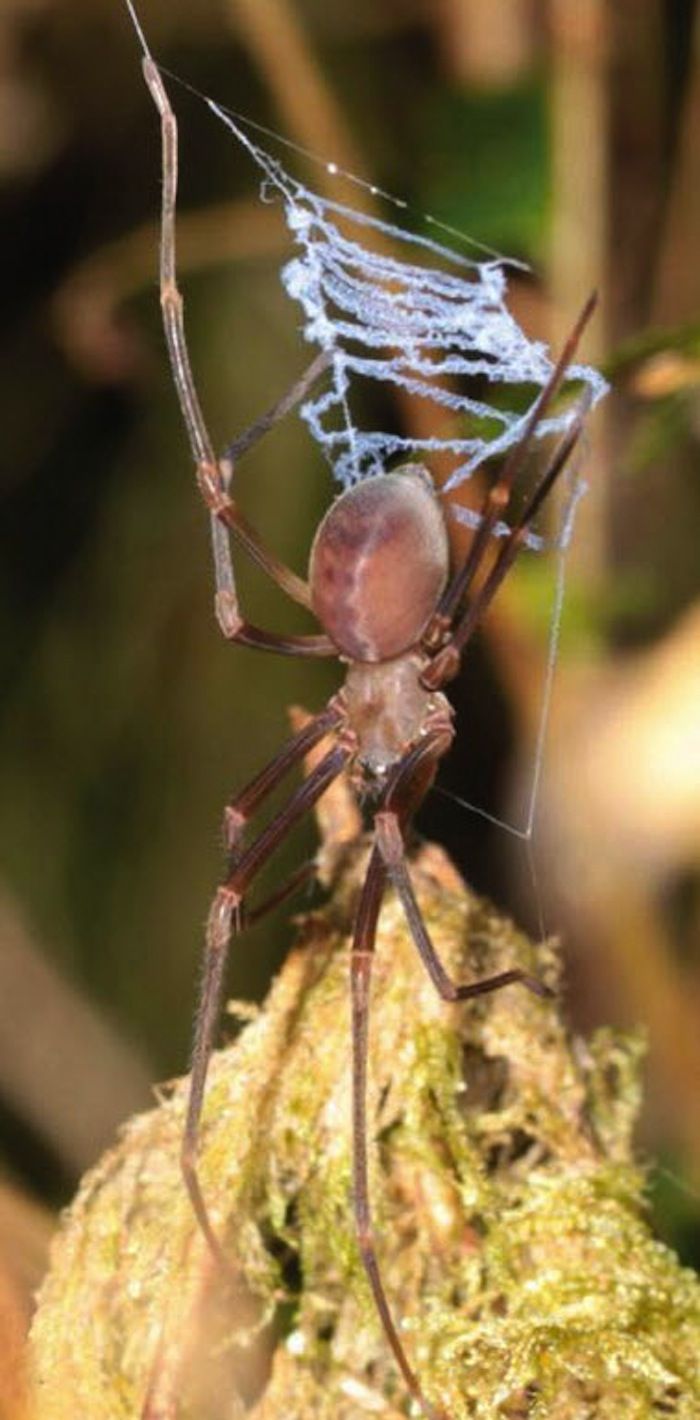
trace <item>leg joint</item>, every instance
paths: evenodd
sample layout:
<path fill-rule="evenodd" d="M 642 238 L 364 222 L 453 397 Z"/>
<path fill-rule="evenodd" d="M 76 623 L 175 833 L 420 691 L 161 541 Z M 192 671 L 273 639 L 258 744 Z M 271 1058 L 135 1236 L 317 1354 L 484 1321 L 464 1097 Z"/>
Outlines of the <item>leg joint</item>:
<path fill-rule="evenodd" d="M 229 590 L 221 590 L 215 594 L 215 615 L 220 628 L 224 636 L 230 640 L 235 640 L 246 623 L 240 614 L 236 594 Z"/>
<path fill-rule="evenodd" d="M 183 302 L 182 296 L 177 286 L 174 281 L 168 280 L 163 283 L 160 293 L 160 301 L 163 311 L 167 313 L 174 313 L 178 318 L 182 316 Z"/>
<path fill-rule="evenodd" d="M 247 816 L 234 806 L 228 805 L 224 811 L 223 825 L 224 839 L 227 850 L 230 852 L 237 846 L 247 822 Z"/>
<path fill-rule="evenodd" d="M 214 898 L 209 914 L 206 937 L 207 947 L 211 950 L 219 952 L 226 949 L 231 933 L 234 915 L 240 907 L 241 901 L 241 893 L 228 886 L 219 888 Z"/>
<path fill-rule="evenodd" d="M 221 472 L 216 465 L 202 460 L 197 467 L 197 481 L 200 492 L 209 511 L 215 515 L 219 515 L 232 507 L 232 501 L 222 484 Z"/>

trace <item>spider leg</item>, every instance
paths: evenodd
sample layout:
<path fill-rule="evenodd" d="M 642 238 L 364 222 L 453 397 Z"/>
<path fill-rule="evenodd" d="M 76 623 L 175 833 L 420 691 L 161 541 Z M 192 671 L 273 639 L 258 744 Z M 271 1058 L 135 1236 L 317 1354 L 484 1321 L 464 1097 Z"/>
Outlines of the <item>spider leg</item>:
<path fill-rule="evenodd" d="M 165 1332 L 167 1322 L 165 1322 L 158 1340 L 154 1358 L 148 1379 L 146 1392 L 140 1412 L 139 1420 L 177 1420 L 177 1398 L 180 1388 L 180 1358 L 174 1359 L 168 1348 Z"/>
<path fill-rule="evenodd" d="M 386 1295 L 376 1252 L 369 1193 L 367 1142 L 367 1071 L 369 1016 L 372 970 L 375 948 L 377 923 L 387 879 L 387 871 L 377 846 L 372 851 L 357 911 L 351 957 L 352 1029 L 353 1063 L 352 1081 L 353 1179 L 353 1201 L 357 1242 L 361 1257 L 384 1332 L 408 1390 L 429 1420 L 445 1420 L 444 1415 L 430 1404 L 408 1359 Z"/>
<path fill-rule="evenodd" d="M 300 888 L 309 886 L 317 876 L 318 866 L 316 858 L 312 857 L 303 863 L 275 890 L 253 909 L 248 910 L 244 907 L 241 911 L 241 927 L 243 931 L 256 924 L 270 912 L 296 893 Z"/>
<path fill-rule="evenodd" d="M 556 480 L 565 467 L 581 435 L 588 406 L 588 401 L 582 401 L 582 405 L 573 424 L 561 440 L 549 465 L 528 502 L 520 518 L 504 541 L 492 569 L 455 629 L 452 639 L 454 645 L 460 652 L 472 634 L 522 547 L 528 529 L 551 490 Z"/>
<path fill-rule="evenodd" d="M 431 784 L 438 765 L 453 738 L 449 723 L 437 726 L 407 753 L 396 769 L 375 819 L 376 838 L 357 912 L 351 958 L 353 1066 L 353 1190 L 356 1231 L 360 1253 L 384 1330 L 408 1389 L 429 1420 L 444 1420 L 444 1415 L 427 1400 L 406 1355 L 383 1285 L 374 1240 L 368 1178 L 367 1135 L 367 1067 L 371 978 L 379 913 L 388 877 L 396 888 L 423 964 L 442 998 L 449 1001 L 464 1000 L 518 982 L 542 997 L 552 994 L 542 983 L 517 968 L 472 983 L 460 984 L 453 981 L 440 961 L 425 926 L 414 894 L 406 862 L 403 832 Z"/>
<path fill-rule="evenodd" d="M 181 1167 L 194 1212 L 212 1253 L 224 1271 L 231 1276 L 232 1269 L 211 1221 L 199 1179 L 196 1162 L 199 1126 L 208 1069 L 216 1025 L 220 1011 L 224 972 L 231 935 L 241 930 L 240 912 L 247 889 L 261 868 L 292 828 L 313 806 L 329 785 L 343 770 L 352 752 L 350 748 L 339 745 L 330 750 L 308 777 L 292 794 L 283 808 L 236 860 L 215 894 L 210 910 L 206 929 L 204 967 L 193 1042 L 192 1065 L 181 1156 Z"/>
<path fill-rule="evenodd" d="M 233 477 L 237 463 L 264 435 L 300 403 L 330 363 L 330 355 L 324 351 L 314 358 L 302 375 L 269 410 L 227 445 L 217 462 L 224 494 L 230 494 Z M 244 534 L 248 540 L 245 545 L 249 553 L 290 597 L 306 607 L 310 608 L 310 590 L 307 584 L 265 549 L 261 548 L 257 535 L 236 506 L 236 528 L 239 535 Z"/>
<path fill-rule="evenodd" d="M 368 1178 L 367 1141 L 367 1064 L 371 978 L 379 913 L 390 869 L 377 842 L 371 854 L 366 877 L 357 911 L 351 955 L 353 1071 L 353 1191 L 356 1234 L 361 1257 L 384 1331 L 408 1390 L 429 1420 L 445 1420 L 443 1412 L 438 1410 L 426 1399 L 418 1379 L 408 1359 L 387 1298 L 379 1267 L 373 1231 Z M 449 722 L 435 730 L 410 751 L 398 765 L 383 800 L 391 799 L 403 824 L 411 816 L 429 788 L 439 761 L 451 742 L 452 732 Z"/>
<path fill-rule="evenodd" d="M 450 1002 L 461 1001 L 489 993 L 511 984 L 518 983 L 540 997 L 550 998 L 553 992 L 535 977 L 519 969 L 508 970 L 470 983 L 460 984 L 453 980 L 446 971 L 435 949 L 418 906 L 406 861 L 404 840 L 397 811 L 383 810 L 375 818 L 377 845 L 386 869 L 403 907 L 414 942 L 427 972 L 441 998 Z"/>
<path fill-rule="evenodd" d="M 211 529 L 217 593 L 215 610 L 225 636 L 258 648 L 300 655 L 334 655 L 331 641 L 325 637 L 279 637 L 251 626 L 240 614 L 228 536 L 229 532 L 258 564 L 293 599 L 308 607 L 310 599 L 308 585 L 266 548 L 227 492 L 226 481 L 231 476 L 228 466 L 222 474 L 203 415 L 190 362 L 184 327 L 182 297 L 177 285 L 175 223 L 178 167 L 177 123 L 157 66 L 148 56 L 142 61 L 145 80 L 160 116 L 162 155 L 162 192 L 160 258 L 160 296 L 164 330 L 175 385 L 195 464 L 198 487 L 211 516 Z"/>
<path fill-rule="evenodd" d="M 443 594 L 438 610 L 438 615 L 449 619 L 453 616 L 472 581 L 485 552 L 495 524 L 508 505 L 515 480 L 527 455 L 536 428 L 561 386 L 582 334 L 597 304 L 597 295 L 595 291 L 586 302 L 547 381 L 527 418 L 520 438 L 504 464 L 498 479 L 487 490 L 481 507 L 479 523 L 465 561 Z"/>
<path fill-rule="evenodd" d="M 226 488 L 228 489 L 235 465 L 242 456 L 279 421 L 300 404 L 315 382 L 328 367 L 332 359 L 328 352 L 322 351 L 309 365 L 304 373 L 280 399 L 257 420 L 227 445 L 219 461 Z"/>
<path fill-rule="evenodd" d="M 499 989 L 503 986 L 518 982 L 539 996 L 550 997 L 552 993 L 538 979 L 519 969 L 510 970 L 476 982 L 461 984 L 454 981 L 445 970 L 433 945 L 414 894 L 406 859 L 404 832 L 408 820 L 412 817 L 432 782 L 439 762 L 449 747 L 452 737 L 451 724 L 444 727 L 439 724 L 412 748 L 400 763 L 390 783 L 375 819 L 376 844 L 385 868 L 401 902 L 417 949 L 427 972 L 441 997 L 448 1001 L 461 1001 Z"/>
<path fill-rule="evenodd" d="M 590 400 L 582 398 L 574 421 L 560 441 L 548 466 L 528 501 L 519 519 L 503 542 L 491 570 L 464 613 L 457 623 L 448 642 L 434 658 L 423 675 L 422 682 L 426 688 L 437 689 L 456 672 L 461 654 L 467 642 L 473 634 L 522 547 L 526 534 L 539 509 L 566 465 L 581 435 Z"/>
<path fill-rule="evenodd" d="M 293 735 L 253 779 L 229 801 L 224 810 L 224 832 L 227 849 L 232 853 L 238 844 L 247 822 L 251 816 L 291 768 L 297 763 L 327 735 L 341 724 L 344 718 L 340 698 L 335 695 L 326 707 Z"/>
<path fill-rule="evenodd" d="M 343 723 L 344 717 L 340 697 L 334 697 L 325 709 L 308 721 L 240 792 L 228 802 L 224 811 L 224 836 L 229 855 L 229 872 L 240 857 L 240 842 L 250 817 L 291 768 L 300 761 L 328 734 Z M 302 886 L 312 880 L 316 871 L 316 859 L 312 858 L 292 873 L 288 879 L 252 910 L 241 908 L 239 916 L 241 930 L 246 930 L 293 894 Z"/>

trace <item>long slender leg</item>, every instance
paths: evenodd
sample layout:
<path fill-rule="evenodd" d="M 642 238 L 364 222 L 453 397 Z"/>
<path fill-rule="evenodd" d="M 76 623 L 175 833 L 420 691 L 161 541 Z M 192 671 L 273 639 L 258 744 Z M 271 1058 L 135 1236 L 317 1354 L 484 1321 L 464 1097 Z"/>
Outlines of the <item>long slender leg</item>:
<path fill-rule="evenodd" d="M 452 980 L 441 963 L 428 933 L 415 897 L 405 857 L 404 831 L 432 782 L 439 762 L 451 744 L 452 732 L 450 723 L 441 723 L 438 711 L 435 728 L 414 746 L 399 764 L 385 792 L 381 806 L 375 816 L 376 845 L 388 874 L 403 906 L 412 935 L 422 961 L 440 996 L 447 1001 L 458 1001 L 485 994 L 517 981 L 538 996 L 549 997 L 553 993 L 537 979 L 518 968 L 476 982 L 460 984 Z"/>
<path fill-rule="evenodd" d="M 331 731 L 343 722 L 343 714 L 339 700 L 335 696 L 326 708 L 307 722 L 239 793 L 224 808 L 224 834 L 230 857 L 229 872 L 240 858 L 240 844 L 245 828 L 253 813 L 293 767 Z M 295 871 L 284 883 L 253 909 L 241 908 L 239 914 L 241 930 L 246 930 L 313 878 L 316 866 L 312 858 Z"/>
<path fill-rule="evenodd" d="M 224 971 L 231 934 L 240 930 L 239 912 L 246 890 L 258 872 L 290 830 L 313 806 L 331 782 L 340 774 L 350 755 L 350 749 L 337 745 L 324 758 L 308 778 L 293 793 L 285 806 L 237 860 L 216 893 L 209 914 L 206 932 L 204 969 L 195 1029 L 189 1092 L 181 1157 L 182 1171 L 196 1217 L 212 1252 L 225 1272 L 230 1273 L 231 1268 L 211 1222 L 199 1179 L 196 1164 L 198 1130 L 214 1033 L 220 1010 Z"/>
<path fill-rule="evenodd" d="M 236 464 L 275 424 L 298 405 L 328 366 L 331 357 L 325 351 L 314 358 L 302 375 L 278 401 L 257 420 L 227 445 L 217 464 L 224 493 L 230 495 Z M 309 584 L 299 578 L 266 549 L 261 548 L 257 535 L 236 505 L 236 526 L 240 541 L 245 535 L 245 545 L 248 552 L 291 598 L 310 609 L 311 599 Z"/>
<path fill-rule="evenodd" d="M 300 377 L 264 414 L 227 445 L 217 462 L 224 493 L 230 494 L 236 464 L 273 426 L 299 405 L 330 363 L 330 356 L 324 351 L 314 358 Z M 249 554 L 292 598 L 309 609 L 311 604 L 310 590 L 307 582 L 301 579 L 264 548 L 254 530 L 236 505 L 236 528 L 241 542 L 245 536 L 245 547 Z"/>
<path fill-rule="evenodd" d="M 292 656 L 318 658 L 338 657 L 338 649 L 326 635 L 282 635 L 261 629 L 240 618 L 237 600 L 233 603 L 228 594 L 219 590 L 215 600 L 216 615 L 221 630 L 228 639 L 249 647 Z"/>
<path fill-rule="evenodd" d="M 549 998 L 554 993 L 535 977 L 520 969 L 509 970 L 466 984 L 460 984 L 453 980 L 446 971 L 433 945 L 417 903 L 406 862 L 404 842 L 397 811 L 383 810 L 376 815 L 375 822 L 377 845 L 386 869 L 403 906 L 411 933 L 422 961 L 440 996 L 450 1002 L 461 1001 L 492 992 L 510 984 L 519 983 L 540 997 Z"/>
<path fill-rule="evenodd" d="M 448 720 L 441 723 L 438 712 L 436 727 L 406 755 L 398 766 L 385 793 L 382 807 L 375 818 L 377 835 L 357 913 L 351 959 L 353 1054 L 353 1177 L 356 1226 L 359 1248 L 380 1319 L 408 1389 L 429 1420 L 444 1420 L 444 1416 L 426 1398 L 407 1357 L 389 1305 L 380 1272 L 373 1233 L 368 1178 L 367 1139 L 367 1061 L 371 978 L 378 918 L 387 877 L 392 879 L 402 900 L 419 953 L 440 994 L 447 1000 L 461 1000 L 491 991 L 516 981 L 543 995 L 551 994 L 540 982 L 517 970 L 461 986 L 453 982 L 441 964 L 423 923 L 405 863 L 402 830 L 419 805 L 453 736 Z"/>
<path fill-rule="evenodd" d="M 140 1420 L 177 1420 L 177 1396 L 180 1386 L 178 1359 L 175 1363 L 167 1345 L 165 1335 L 166 1317 L 156 1350 L 147 1383 L 147 1388 L 140 1413 Z"/>
<path fill-rule="evenodd" d="M 527 531 L 557 479 L 565 467 L 581 435 L 590 401 L 582 399 L 574 422 L 560 441 L 548 466 L 528 501 L 520 517 L 504 540 L 490 572 L 455 627 L 447 643 L 431 662 L 422 677 L 422 683 L 426 688 L 437 689 L 456 673 L 464 647 L 478 626 L 485 612 L 522 547 Z"/>
<path fill-rule="evenodd" d="M 296 893 L 299 889 L 310 885 L 316 877 L 317 869 L 317 862 L 314 857 L 303 862 L 282 884 L 252 909 L 242 908 L 240 913 L 241 927 L 243 931 L 256 924 L 271 911 Z"/>
<path fill-rule="evenodd" d="M 568 461 L 581 435 L 588 406 L 587 401 L 578 414 L 575 422 L 561 441 L 548 468 L 530 498 L 520 518 L 507 537 L 488 576 L 454 631 L 452 641 L 456 649 L 461 651 L 472 634 L 519 552 L 528 529 Z"/>
<path fill-rule="evenodd" d="M 380 854 L 376 847 L 372 852 L 357 912 L 351 956 L 353 1075 L 353 1192 L 356 1232 L 360 1253 L 383 1329 L 409 1392 L 430 1420 L 445 1419 L 428 1401 L 409 1362 L 391 1310 L 380 1273 L 373 1233 L 368 1178 L 367 1134 L 367 1073 L 368 1039 L 371 980 L 377 925 L 387 874 Z"/>
<path fill-rule="evenodd" d="M 174 381 L 196 468 L 199 489 L 212 518 L 212 540 L 217 590 L 216 605 L 218 618 L 225 635 L 249 645 L 296 654 L 334 654 L 326 637 L 277 638 L 250 625 L 240 614 L 227 529 L 278 585 L 294 599 L 309 606 L 308 585 L 264 547 L 256 533 L 244 518 L 226 489 L 202 412 L 191 367 L 184 329 L 182 297 L 177 285 L 175 231 L 178 160 L 177 123 L 158 69 L 149 54 L 143 60 L 144 77 L 160 116 L 162 151 L 162 190 L 160 268 L 160 294 L 164 328 Z"/>
<path fill-rule="evenodd" d="M 458 607 L 478 568 L 497 520 L 509 503 L 513 485 L 527 455 L 532 437 L 540 420 L 561 386 L 583 331 L 597 305 L 597 296 L 594 292 L 586 302 L 559 357 L 526 422 L 520 439 L 504 464 L 498 479 L 486 492 L 482 506 L 480 521 L 466 559 L 443 595 L 438 610 L 440 617 L 451 618 Z"/>
<path fill-rule="evenodd" d="M 235 464 L 252 447 L 280 420 L 300 404 L 315 382 L 328 367 L 331 362 L 331 357 L 328 352 L 322 351 L 311 362 L 303 374 L 277 402 L 257 420 L 228 444 L 219 461 L 219 465 L 227 488 L 228 488 Z"/>
<path fill-rule="evenodd" d="M 224 810 L 224 830 L 227 847 L 231 853 L 237 845 L 250 817 L 292 767 L 296 764 L 330 732 L 341 724 L 343 716 L 339 701 L 334 697 L 326 707 L 303 726 L 243 789 L 229 801 Z"/>

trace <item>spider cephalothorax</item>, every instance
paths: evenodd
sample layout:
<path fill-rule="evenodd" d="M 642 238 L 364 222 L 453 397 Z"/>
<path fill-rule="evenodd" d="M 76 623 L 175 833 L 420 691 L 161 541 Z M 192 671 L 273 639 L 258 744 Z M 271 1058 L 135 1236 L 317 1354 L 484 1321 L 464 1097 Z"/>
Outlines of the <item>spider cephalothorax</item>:
<path fill-rule="evenodd" d="M 594 301 L 589 300 L 528 415 L 521 420 L 496 480 L 485 491 L 467 559 L 450 574 L 447 531 L 442 508 L 425 467 L 414 465 L 368 478 L 336 499 L 318 528 L 311 552 L 308 583 L 299 577 L 267 549 L 239 511 L 230 490 L 234 462 L 276 419 L 300 402 L 332 360 L 329 350 L 316 359 L 294 389 L 232 446 L 224 459 L 217 459 L 202 413 L 189 361 L 175 267 L 176 122 L 158 69 L 146 51 L 144 74 L 162 121 L 163 189 L 160 285 L 163 319 L 175 383 L 197 471 L 197 482 L 212 519 L 217 614 L 224 634 L 232 641 L 293 656 L 338 656 L 347 666 L 345 686 L 300 730 L 225 808 L 229 864 L 210 909 L 182 1158 L 185 1185 L 210 1248 L 224 1269 L 232 1270 L 211 1221 L 196 1167 L 198 1128 L 223 987 L 225 959 L 230 939 L 245 923 L 244 900 L 256 875 L 291 829 L 313 807 L 333 780 L 346 771 L 374 802 L 374 841 L 358 905 L 351 956 L 353 1073 L 353 1188 L 357 1241 L 383 1327 L 409 1392 L 429 1418 L 442 1415 L 427 1399 L 410 1362 L 381 1280 L 372 1232 L 367 1171 L 366 1083 L 370 985 L 377 922 L 387 883 L 393 883 L 426 970 L 445 1001 L 464 1000 L 516 981 L 542 995 L 544 987 L 518 969 L 466 984 L 453 982 L 438 958 L 416 902 L 404 848 L 406 832 L 453 738 L 452 712 L 441 689 L 456 672 L 465 647 L 529 532 L 534 518 L 579 438 L 590 393 L 579 401 L 542 476 L 510 530 L 500 522 L 518 472 L 566 373 Z M 314 611 L 322 633 L 287 637 L 251 625 L 240 612 L 229 542 L 229 533 L 289 596 Z M 265 828 L 246 845 L 243 835 L 253 814 L 293 767 L 324 740 L 329 748 Z M 502 538 L 485 576 L 484 557 L 496 530 Z M 298 874 L 273 896 L 276 903 L 304 876 Z"/>

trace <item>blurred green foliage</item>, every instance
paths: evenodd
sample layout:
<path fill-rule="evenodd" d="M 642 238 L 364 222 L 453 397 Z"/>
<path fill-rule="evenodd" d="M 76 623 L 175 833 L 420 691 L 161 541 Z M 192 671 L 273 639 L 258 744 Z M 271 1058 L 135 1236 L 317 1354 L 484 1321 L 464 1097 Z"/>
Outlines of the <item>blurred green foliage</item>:
<path fill-rule="evenodd" d="M 423 182 L 418 200 L 445 222 L 504 253 L 538 264 L 545 257 L 549 176 L 546 86 L 541 75 L 537 80 L 501 91 L 465 93 L 435 91 L 423 109 L 418 160 Z"/>

